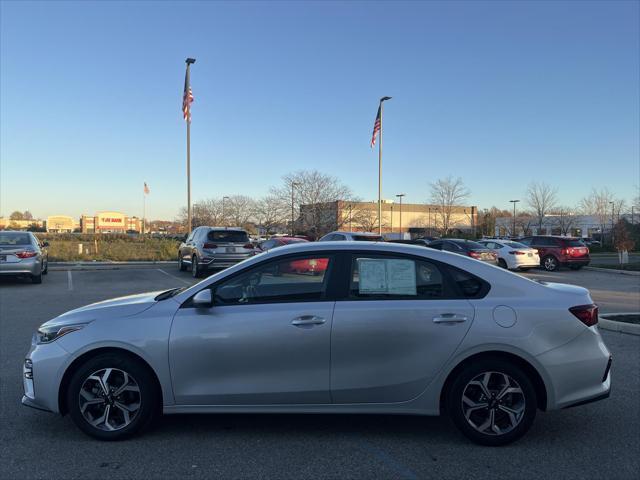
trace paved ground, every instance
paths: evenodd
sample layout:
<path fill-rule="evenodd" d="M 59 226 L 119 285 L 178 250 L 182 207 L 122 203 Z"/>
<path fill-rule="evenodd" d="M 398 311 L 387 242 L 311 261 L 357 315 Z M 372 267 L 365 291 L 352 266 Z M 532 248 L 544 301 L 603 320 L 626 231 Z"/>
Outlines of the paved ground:
<path fill-rule="evenodd" d="M 251 478 L 452 478 L 561 478 L 565 479 L 636 478 L 640 468 L 640 410 L 637 403 L 640 392 L 640 337 L 603 331 L 603 335 L 614 356 L 612 397 L 608 400 L 558 412 L 540 413 L 528 435 L 515 445 L 497 449 L 475 446 L 460 436 L 445 418 L 336 415 L 249 415 L 171 416 L 163 418 L 154 430 L 142 437 L 119 443 L 104 443 L 88 439 L 68 419 L 22 407 L 21 364 L 33 331 L 43 322 L 71 308 L 118 295 L 161 289 L 193 282 L 188 276 L 168 267 L 161 270 L 155 268 L 99 271 L 52 271 L 42 285 L 0 280 L 0 479 L 50 478 Z M 549 280 L 577 281 L 597 287 L 593 297 L 607 299 L 619 291 L 628 291 L 621 299 L 626 302 L 639 278 L 593 272 L 527 273 Z"/>

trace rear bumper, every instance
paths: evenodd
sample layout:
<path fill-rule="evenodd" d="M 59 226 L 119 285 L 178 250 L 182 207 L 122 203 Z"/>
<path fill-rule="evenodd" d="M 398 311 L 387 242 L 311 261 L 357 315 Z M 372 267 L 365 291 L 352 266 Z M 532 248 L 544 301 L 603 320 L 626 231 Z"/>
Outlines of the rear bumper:
<path fill-rule="evenodd" d="M 566 257 L 562 259 L 561 260 L 562 265 L 586 266 L 589 265 L 590 261 L 590 257 L 582 257 L 574 258 L 570 257 Z"/>
<path fill-rule="evenodd" d="M 41 273 L 41 261 L 36 257 L 32 259 L 27 259 L 17 262 L 4 262 L 0 263 L 0 275 L 37 275 Z"/>
<path fill-rule="evenodd" d="M 230 255 L 223 255 L 225 254 L 212 257 L 205 258 L 197 264 L 205 269 L 213 269 L 224 268 L 232 266 L 242 261 L 252 257 L 254 254 Z"/>
<path fill-rule="evenodd" d="M 596 327 L 590 327 L 577 337 L 568 343 L 544 353 L 536 357 L 546 371 L 551 382 L 547 408 L 551 410 L 564 408 L 605 398 L 609 395 L 611 384 L 611 356 Z"/>

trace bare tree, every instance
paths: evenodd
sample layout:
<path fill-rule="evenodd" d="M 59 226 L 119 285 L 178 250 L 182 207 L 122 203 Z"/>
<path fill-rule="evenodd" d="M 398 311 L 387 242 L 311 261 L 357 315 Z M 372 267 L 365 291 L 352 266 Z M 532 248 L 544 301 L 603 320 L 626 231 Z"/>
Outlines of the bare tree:
<path fill-rule="evenodd" d="M 446 235 L 452 227 L 452 214 L 455 208 L 461 205 L 469 196 L 470 192 L 464 185 L 461 178 L 454 179 L 450 176 L 444 179 L 439 179 L 430 185 L 431 191 L 430 197 L 431 203 L 438 206 L 436 217 L 436 226 L 440 223 L 443 233 Z M 438 216 L 440 220 L 438 223 Z"/>
<path fill-rule="evenodd" d="M 14 220 L 15 221 L 20 220 L 24 220 L 24 215 L 22 212 L 18 211 L 15 211 L 10 214 L 10 220 Z"/>
<path fill-rule="evenodd" d="M 550 214 L 554 215 L 553 219 L 556 226 L 560 229 L 561 235 L 570 235 L 572 229 L 575 225 L 577 220 L 575 212 L 576 212 L 576 209 L 565 206 L 559 206 L 553 210 Z"/>
<path fill-rule="evenodd" d="M 232 195 L 227 198 L 225 203 L 224 220 L 229 223 L 229 226 L 246 227 L 252 218 L 255 211 L 255 201 L 250 197 L 243 195 Z"/>
<path fill-rule="evenodd" d="M 223 225 L 222 208 L 222 204 L 221 200 L 215 199 L 210 199 L 197 202 L 192 207 L 192 227 L 194 228 L 205 225 L 208 226 L 219 226 Z M 177 221 L 186 226 L 188 221 L 187 208 L 183 206 L 177 218 Z"/>
<path fill-rule="evenodd" d="M 283 210 L 288 209 L 291 213 L 292 203 L 292 188 L 293 190 L 293 215 L 295 220 L 296 228 L 316 238 L 329 231 L 336 229 L 339 221 L 336 208 L 331 208 L 331 204 L 340 200 L 352 200 L 352 193 L 350 188 L 340 182 L 336 177 L 313 170 L 314 171 L 298 171 L 284 176 L 282 186 L 271 188 L 271 195 L 279 200 Z M 304 215 L 300 215 L 300 205 L 304 205 Z"/>
<path fill-rule="evenodd" d="M 533 211 L 537 219 L 537 227 L 541 231 L 546 215 L 556 207 L 557 199 L 557 188 L 551 186 L 545 183 L 533 181 L 528 187 L 525 198 L 528 205 Z"/>
<path fill-rule="evenodd" d="M 605 230 L 609 227 L 614 228 L 616 213 L 618 217 L 625 205 L 624 200 L 616 198 L 606 187 L 599 190 L 593 188 L 589 194 L 580 201 L 580 208 L 584 214 L 595 216 L 600 227 L 600 231 L 604 235 Z"/>
<path fill-rule="evenodd" d="M 286 207 L 280 199 L 272 195 L 269 195 L 255 202 L 254 208 L 253 217 L 257 224 L 265 229 L 269 233 L 279 229 L 283 229 L 287 223 L 287 214 L 290 214 Z"/>
<path fill-rule="evenodd" d="M 352 222 L 358 226 L 364 231 L 371 232 L 378 227 L 378 218 L 377 201 L 376 203 L 366 204 L 360 204 L 358 209 L 353 212 Z M 382 227 L 386 226 L 386 222 L 383 217 Z"/>

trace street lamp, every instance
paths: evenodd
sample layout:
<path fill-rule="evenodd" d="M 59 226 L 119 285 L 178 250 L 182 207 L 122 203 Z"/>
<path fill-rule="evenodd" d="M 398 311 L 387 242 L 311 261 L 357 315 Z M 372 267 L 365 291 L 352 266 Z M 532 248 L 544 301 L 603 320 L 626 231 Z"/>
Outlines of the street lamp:
<path fill-rule="evenodd" d="M 613 246 L 614 244 L 614 223 L 615 207 L 615 203 L 614 201 L 610 201 L 611 207 L 612 208 L 611 212 L 611 242 Z"/>
<path fill-rule="evenodd" d="M 510 203 L 513 203 L 513 233 L 512 233 L 515 238 L 516 234 L 516 203 L 517 203 L 521 200 L 515 199 L 517 200 L 510 200 Z"/>
<path fill-rule="evenodd" d="M 349 212 L 349 231 L 352 232 L 352 211 L 353 205 L 351 202 L 348 206 Z"/>
<path fill-rule="evenodd" d="M 223 196 L 222 201 L 222 219 L 223 225 L 224 227 L 225 219 L 225 200 L 229 200 L 229 197 L 227 196 Z"/>
<path fill-rule="evenodd" d="M 299 186 L 300 184 L 296 182 L 292 182 L 291 185 L 291 235 L 293 238 L 294 234 L 294 224 L 295 220 L 294 213 L 294 191 L 295 187 Z"/>
<path fill-rule="evenodd" d="M 395 194 L 397 195 L 395 196 L 399 198 L 399 233 L 402 234 L 402 198 L 407 195 L 403 193 L 399 194 Z"/>

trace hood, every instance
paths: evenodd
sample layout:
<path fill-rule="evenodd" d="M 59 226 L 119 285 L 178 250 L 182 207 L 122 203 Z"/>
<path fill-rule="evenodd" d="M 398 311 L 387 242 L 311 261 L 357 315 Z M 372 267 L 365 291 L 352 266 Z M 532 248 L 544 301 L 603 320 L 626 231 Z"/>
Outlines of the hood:
<path fill-rule="evenodd" d="M 164 291 L 156 291 L 146 293 L 126 296 L 107 300 L 87 305 L 67 312 L 43 324 L 49 326 L 63 324 L 69 324 L 92 321 L 97 319 L 109 317 L 119 317 L 119 318 L 136 315 L 148 309 L 156 303 L 155 297 Z"/>

